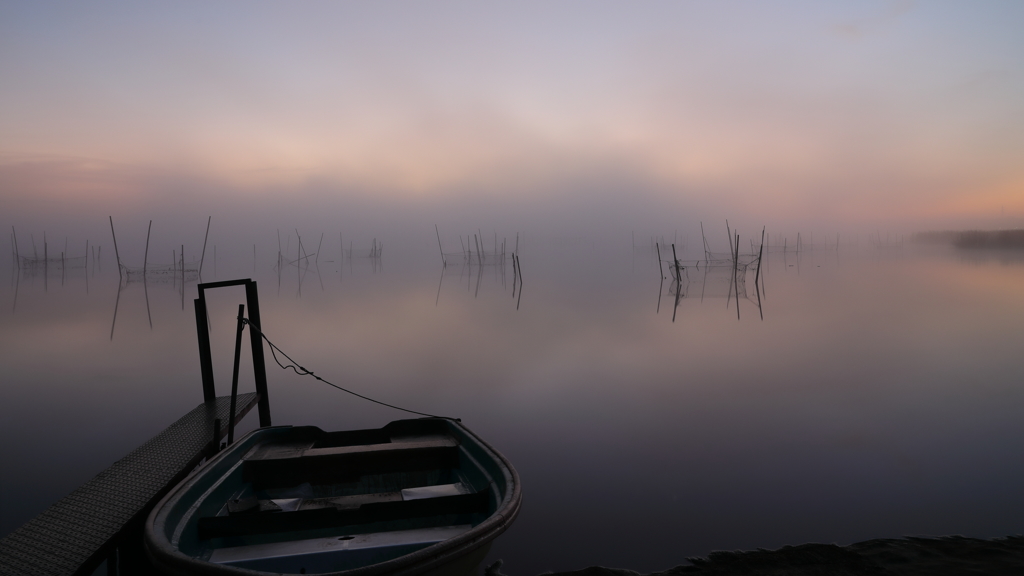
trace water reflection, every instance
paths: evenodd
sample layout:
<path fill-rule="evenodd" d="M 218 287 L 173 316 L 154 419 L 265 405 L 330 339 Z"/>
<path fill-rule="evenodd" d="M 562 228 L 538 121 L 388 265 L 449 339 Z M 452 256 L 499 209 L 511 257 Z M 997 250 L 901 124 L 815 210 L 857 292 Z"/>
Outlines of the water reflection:
<path fill-rule="evenodd" d="M 733 261 L 713 266 L 703 249 L 671 255 L 671 244 L 640 253 L 626 242 L 592 250 L 557 243 L 525 245 L 531 288 L 528 305 L 516 310 L 524 286 L 520 253 L 492 236 L 481 251 L 478 233 L 461 236 L 474 249 L 444 254 L 440 274 L 435 266 L 446 237 L 420 251 L 389 240 L 389 266 L 380 268 L 364 257 L 375 245 L 370 237 L 348 259 L 349 240 L 311 251 L 305 235 L 281 243 L 292 261 L 310 254 L 303 264 L 274 267 L 276 255 L 268 249 L 258 282 L 282 282 L 281 296 L 268 289 L 262 300 L 262 323 L 276 343 L 331 382 L 382 401 L 458 417 L 507 455 L 521 473 L 528 498 L 518 522 L 495 543 L 491 559 L 502 557 L 510 573 L 530 574 L 600 564 L 658 571 L 714 549 L 769 548 L 809 541 L 844 542 L 914 533 L 998 536 L 1021 531 L 1024 434 L 1024 368 L 1018 360 L 1024 266 L 983 259 L 964 261 L 957 251 L 842 250 L 842 267 L 836 250 L 766 246 L 760 264 L 740 275 Z M 88 274 L 92 293 L 70 267 L 63 289 L 30 271 L 0 285 L 13 306 L 3 308 L 0 331 L 6 386 L 0 387 L 0 447 L 6 459 L 0 490 L 19 497 L 3 499 L 0 530 L 9 531 L 202 401 L 194 313 L 180 309 L 181 296 L 195 297 L 194 279 L 181 280 L 178 254 L 170 281 L 121 281 L 115 272 Z M 311 424 L 331 429 L 374 427 L 400 416 L 275 368 L 268 376 L 276 424 Z M 210 335 L 216 382 L 230 382 L 239 292 L 210 295 Z M 764 321 L 747 321 L 767 283 L 774 285 Z M 217 272 L 249 274 L 248 248 L 240 264 L 222 260 Z M 239 391 L 253 390 L 253 371 L 240 367 Z M 660 307 L 674 306 L 681 321 L 667 323 Z M 659 283 L 659 304 L 650 310 L 650 291 Z M 323 290 L 308 289 L 319 266 Z M 608 525 L 629 527 L 608 537 Z M 738 302 L 744 322 L 731 320 Z"/>
<path fill-rule="evenodd" d="M 457 253 L 446 255 L 442 252 L 443 260 L 435 300 L 435 307 L 439 304 L 441 291 L 445 276 L 449 269 L 446 256 L 460 256 L 462 261 L 457 264 L 453 264 L 452 268 L 458 267 L 459 271 L 458 286 L 465 280 L 467 291 L 472 291 L 474 299 L 480 298 L 481 285 L 484 285 L 485 271 L 493 271 L 495 284 L 500 286 L 502 291 L 509 290 L 506 273 L 511 269 L 511 294 L 516 303 L 517 311 L 521 304 L 523 280 L 519 256 L 515 253 L 508 255 L 501 253 L 486 255 L 482 251 L 474 255 L 467 253 Z"/>
<path fill-rule="evenodd" d="M 302 297 L 302 289 L 309 276 L 315 276 L 322 293 L 327 290 L 319 262 L 337 265 L 338 281 L 344 281 L 346 277 L 346 265 L 350 276 L 357 273 L 355 266 L 368 264 L 372 274 L 383 273 L 383 242 L 373 237 L 365 248 L 357 247 L 351 239 L 347 244 L 343 235 L 339 233 L 338 255 L 337 259 L 330 259 L 324 248 L 325 233 L 321 233 L 317 243 L 317 250 L 312 252 L 307 251 L 299 230 L 295 229 L 296 246 L 292 249 L 291 234 L 286 235 L 283 239 L 278 229 L 278 250 L 272 269 L 276 277 L 279 296 L 284 283 L 291 278 L 296 279 L 295 298 Z M 255 245 L 253 251 L 253 270 L 256 271 L 257 254 Z"/>
<path fill-rule="evenodd" d="M 61 274 L 61 288 L 67 283 L 80 279 L 83 281 L 85 291 L 88 295 L 90 289 L 89 282 L 90 270 L 89 261 L 86 256 L 74 257 L 66 257 L 62 254 L 61 258 L 51 258 L 22 256 L 15 254 L 14 264 L 11 271 L 11 284 L 13 291 L 12 312 L 17 309 L 17 297 L 23 280 L 30 282 L 42 278 L 44 292 L 49 292 L 49 274 L 51 269 Z M 92 274 L 95 274 L 97 265 L 93 264 Z"/>
<path fill-rule="evenodd" d="M 692 293 L 691 283 L 700 287 L 700 303 L 706 298 L 725 298 L 727 310 L 734 301 L 738 321 L 740 318 L 740 299 L 755 303 L 762 321 L 763 313 L 761 294 L 765 279 L 761 269 L 763 249 L 747 254 L 740 254 L 737 234 L 733 254 L 720 254 L 709 252 L 705 241 L 704 259 L 682 261 L 678 257 L 675 245 L 670 245 L 672 258 L 663 258 L 660 242 L 655 244 L 659 267 L 660 280 L 656 312 L 660 314 L 661 300 L 664 293 L 673 298 L 672 322 L 675 322 L 680 303 Z M 748 293 L 747 278 L 753 276 L 756 300 Z M 696 277 L 691 281 L 691 269 Z M 669 280 L 667 291 L 665 280 Z"/>

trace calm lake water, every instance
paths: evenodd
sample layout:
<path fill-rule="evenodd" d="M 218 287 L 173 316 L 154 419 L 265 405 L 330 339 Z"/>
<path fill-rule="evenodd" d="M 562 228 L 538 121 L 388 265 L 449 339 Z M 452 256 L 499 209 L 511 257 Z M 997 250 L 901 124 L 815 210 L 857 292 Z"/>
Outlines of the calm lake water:
<path fill-rule="evenodd" d="M 716 549 L 772 548 L 811 541 L 844 543 L 913 534 L 991 537 L 1024 532 L 1024 297 L 1024 258 L 909 245 L 880 249 L 867 242 L 795 253 L 770 252 L 765 260 L 761 311 L 749 271 L 738 317 L 724 277 L 691 266 L 702 254 L 688 250 L 682 298 L 662 275 L 648 241 L 542 237 L 520 239 L 522 290 L 514 295 L 512 261 L 468 265 L 454 254 L 443 271 L 433 235 L 417 243 L 386 242 L 380 261 L 365 257 L 371 239 L 348 260 L 324 248 L 315 267 L 275 270 L 276 252 L 217 259 L 206 256 L 204 281 L 254 277 L 259 286 L 264 327 L 268 337 L 303 365 L 341 386 L 419 411 L 456 416 L 505 454 L 520 472 L 525 488 L 522 515 L 491 550 L 508 574 L 524 575 L 596 565 L 660 571 Z M 202 399 L 193 307 L 197 284 L 156 281 L 120 285 L 112 250 L 106 247 L 99 267 L 24 273 L 6 267 L 0 287 L 0 447 L 5 459 L 0 476 L 0 534 L 6 534 L 196 406 Z M 312 424 L 328 429 L 379 426 L 404 416 L 268 365 L 274 424 Z M 210 313 L 218 394 L 229 393 L 235 316 L 241 288 L 210 292 Z M 251 368 L 243 362 L 242 391 L 252 390 Z M 242 428 L 257 425 L 251 414 Z"/>

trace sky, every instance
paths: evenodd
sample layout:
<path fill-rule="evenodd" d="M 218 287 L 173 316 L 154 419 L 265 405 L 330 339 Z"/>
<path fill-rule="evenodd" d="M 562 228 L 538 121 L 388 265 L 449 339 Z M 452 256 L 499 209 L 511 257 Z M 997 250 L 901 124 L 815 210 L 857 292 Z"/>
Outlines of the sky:
<path fill-rule="evenodd" d="M 884 226 L 900 230 L 1024 226 L 1024 4 L 1015 1 L 967 2 L 628 2 L 584 1 L 493 3 L 463 2 L 115 2 L 63 3 L 0 1 L 0 225 L 32 227 L 74 217 L 120 214 L 212 213 L 232 205 L 314 212 L 359 206 L 370 219 L 397 208 L 410 215 L 452 213 L 472 222 L 502 211 L 518 220 L 576 218 L 587 225 L 621 218 L 626 226 L 729 217 L 778 228 L 811 222 L 832 228 Z"/>

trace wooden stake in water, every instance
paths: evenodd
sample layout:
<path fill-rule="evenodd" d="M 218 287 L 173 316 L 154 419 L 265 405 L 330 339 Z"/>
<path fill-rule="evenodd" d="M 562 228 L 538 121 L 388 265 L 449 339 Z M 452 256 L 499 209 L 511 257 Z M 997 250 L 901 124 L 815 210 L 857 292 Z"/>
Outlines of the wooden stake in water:
<path fill-rule="evenodd" d="M 737 233 L 736 236 L 734 258 L 734 280 L 736 300 L 737 319 L 739 320 L 740 318 L 738 286 L 738 260 L 739 240 L 739 236 Z"/>
<path fill-rule="evenodd" d="M 435 230 L 439 246 L 439 249 L 442 259 L 443 268 L 446 267 L 446 262 L 444 257 L 443 248 L 442 248 L 440 239 L 439 234 L 438 226 L 435 224 Z"/>
<path fill-rule="evenodd" d="M 658 258 L 659 266 L 659 273 L 663 281 L 664 277 L 665 279 L 662 267 L 662 260 L 660 254 L 660 248 L 659 243 L 656 242 L 655 245 Z"/>
<path fill-rule="evenodd" d="M 700 225 L 702 233 L 702 241 L 704 248 L 705 256 L 705 260 L 709 260 L 708 252 L 709 254 L 708 246 L 704 232 L 703 226 L 701 221 Z"/>
<path fill-rule="evenodd" d="M 512 297 L 515 298 L 517 281 L 518 276 L 516 268 L 516 257 L 515 253 L 512 254 L 513 276 L 513 286 Z"/>
<path fill-rule="evenodd" d="M 520 306 L 521 301 L 522 289 L 522 277 L 520 260 L 517 254 L 513 254 L 513 261 L 518 271 L 519 289 L 516 309 L 518 310 Z"/>
<path fill-rule="evenodd" d="M 212 221 L 212 216 L 208 216 L 208 223 L 204 239 L 203 249 L 201 255 L 201 259 L 198 274 L 201 279 L 201 274 L 205 257 L 205 251 L 208 239 L 208 235 L 211 221 Z"/>
<path fill-rule="evenodd" d="M 15 251 L 16 260 L 17 264 L 17 267 L 20 271 L 20 254 L 18 249 L 16 237 L 16 233 L 14 228 L 12 225 L 12 231 L 13 243 Z"/>
<path fill-rule="evenodd" d="M 761 245 L 759 250 L 757 266 L 755 277 L 755 287 L 757 288 L 760 276 L 761 264 L 761 259 L 763 254 L 765 229 L 763 228 L 762 234 Z"/>
<path fill-rule="evenodd" d="M 147 231 L 147 237 L 145 250 L 144 257 L 144 264 L 143 279 L 145 280 L 146 273 L 147 269 L 148 259 L 148 250 L 151 230 L 152 220 L 150 220 Z"/>
<path fill-rule="evenodd" d="M 121 273 L 121 265 L 119 257 L 119 253 L 116 242 L 116 236 L 114 232 L 114 228 L 112 222 L 112 216 L 109 216 L 112 235 L 113 240 L 115 248 L 115 255 L 117 260 L 119 275 L 119 279 L 122 278 Z"/>
<path fill-rule="evenodd" d="M 675 245 L 674 242 L 671 246 L 672 248 L 674 264 L 676 280 L 677 280 L 677 294 L 679 289 L 681 289 L 681 276 L 679 263 L 676 252 Z"/>

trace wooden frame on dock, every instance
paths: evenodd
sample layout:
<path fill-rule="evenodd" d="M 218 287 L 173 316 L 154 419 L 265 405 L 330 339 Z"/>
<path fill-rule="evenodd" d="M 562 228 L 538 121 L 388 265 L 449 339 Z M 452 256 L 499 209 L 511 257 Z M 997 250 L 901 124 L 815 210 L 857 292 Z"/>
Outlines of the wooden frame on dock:
<path fill-rule="evenodd" d="M 205 402 L 216 398 L 214 381 L 205 290 L 233 286 L 245 286 L 246 304 L 249 311 L 249 321 L 256 330 L 250 330 L 250 336 L 256 391 L 259 396 L 258 412 L 261 427 L 271 426 L 271 420 L 264 355 L 262 343 L 260 312 L 256 282 L 250 279 L 241 279 L 198 284 L 198 296 L 195 300 L 195 310 L 203 389 Z"/>

